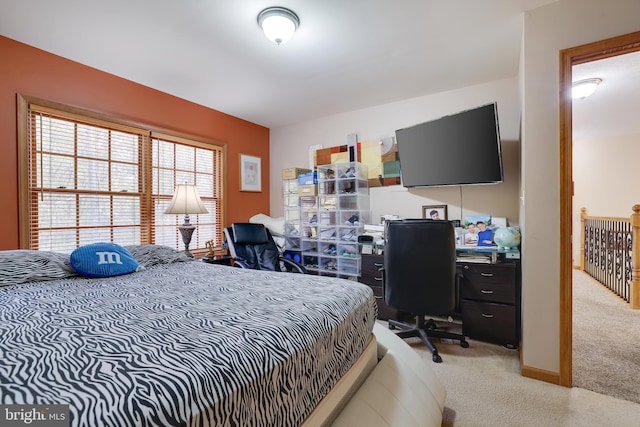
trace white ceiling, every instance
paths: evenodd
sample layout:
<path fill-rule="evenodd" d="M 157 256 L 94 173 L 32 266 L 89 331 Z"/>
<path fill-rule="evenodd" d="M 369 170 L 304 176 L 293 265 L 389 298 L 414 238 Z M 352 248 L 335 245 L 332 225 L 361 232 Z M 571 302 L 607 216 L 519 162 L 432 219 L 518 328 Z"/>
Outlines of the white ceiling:
<path fill-rule="evenodd" d="M 0 34 L 87 65 L 267 127 L 277 127 L 324 116 L 510 77 L 517 75 L 520 52 L 523 12 L 557 0 L 182 0 L 0 0 Z M 288 7 L 297 13 L 301 21 L 299 30 L 287 44 L 276 46 L 264 37 L 256 22 L 258 12 L 269 6 Z"/>
<path fill-rule="evenodd" d="M 0 0 L 0 34 L 87 65 L 258 124 L 273 128 L 315 118 L 500 79 L 517 76 L 520 52 L 523 12 L 557 0 L 254 0 Z M 639 133 L 640 99 L 640 52 L 574 66 L 573 80 L 600 76 L 604 80 L 593 97 L 573 102 L 574 141 L 608 135 Z M 257 14 L 267 6 L 286 6 L 297 13 L 301 21 L 299 30 L 287 44 L 277 46 L 266 39 L 257 24 Z"/>
<path fill-rule="evenodd" d="M 573 66 L 572 71 L 572 80 L 576 81 L 591 78 L 601 78 L 602 82 L 595 93 L 588 98 L 573 100 L 572 109 L 573 133 L 573 143 L 588 139 L 599 139 L 616 136 L 640 134 L 640 51 Z"/>

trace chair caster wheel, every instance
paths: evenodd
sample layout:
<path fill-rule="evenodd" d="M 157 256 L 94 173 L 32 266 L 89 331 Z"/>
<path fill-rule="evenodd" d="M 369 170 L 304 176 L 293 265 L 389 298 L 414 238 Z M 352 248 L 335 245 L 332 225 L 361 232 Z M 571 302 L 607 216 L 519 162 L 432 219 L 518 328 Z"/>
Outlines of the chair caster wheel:
<path fill-rule="evenodd" d="M 395 325 L 389 324 L 388 327 L 389 330 L 394 330 L 396 329 Z"/>
<path fill-rule="evenodd" d="M 433 362 L 437 363 L 441 363 L 442 361 L 442 359 L 440 355 L 438 354 L 433 354 L 432 358 Z"/>
<path fill-rule="evenodd" d="M 466 341 L 460 341 L 460 346 L 463 348 L 467 348 L 469 347 L 469 343 Z"/>

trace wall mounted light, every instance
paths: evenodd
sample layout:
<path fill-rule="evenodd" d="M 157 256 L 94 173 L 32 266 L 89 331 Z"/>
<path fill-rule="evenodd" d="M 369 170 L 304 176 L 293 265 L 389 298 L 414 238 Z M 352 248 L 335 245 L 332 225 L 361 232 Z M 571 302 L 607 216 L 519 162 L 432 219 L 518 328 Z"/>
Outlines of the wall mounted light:
<path fill-rule="evenodd" d="M 262 29 L 268 39 L 279 45 L 288 41 L 293 35 L 297 29 L 300 22 L 298 16 L 291 10 L 281 7 L 270 7 L 261 11 L 258 15 L 257 20 L 259 25 Z"/>
<path fill-rule="evenodd" d="M 580 80 L 572 83 L 572 99 L 582 99 L 587 97 L 591 95 L 595 92 L 599 85 L 603 80 L 599 78 L 590 78 L 588 79 Z"/>

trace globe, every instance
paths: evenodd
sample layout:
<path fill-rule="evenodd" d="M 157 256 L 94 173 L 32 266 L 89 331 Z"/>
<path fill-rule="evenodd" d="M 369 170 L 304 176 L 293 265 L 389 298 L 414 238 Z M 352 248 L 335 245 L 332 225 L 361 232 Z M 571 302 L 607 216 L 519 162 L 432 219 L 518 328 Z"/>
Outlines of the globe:
<path fill-rule="evenodd" d="M 504 228 L 499 228 L 495 231 L 494 236 L 494 240 L 498 247 L 508 249 L 514 249 L 518 247 L 520 243 L 520 232 L 516 228 L 510 227 Z"/>

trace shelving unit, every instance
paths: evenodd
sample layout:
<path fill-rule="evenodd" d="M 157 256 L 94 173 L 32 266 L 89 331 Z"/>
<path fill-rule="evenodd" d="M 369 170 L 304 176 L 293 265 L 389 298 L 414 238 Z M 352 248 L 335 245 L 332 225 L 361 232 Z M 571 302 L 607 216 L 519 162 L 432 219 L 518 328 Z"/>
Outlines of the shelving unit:
<path fill-rule="evenodd" d="M 330 275 L 355 279 L 360 275 L 361 267 L 360 255 L 358 249 L 357 237 L 364 232 L 364 224 L 370 220 L 370 204 L 366 165 L 354 162 L 318 166 L 317 171 L 318 180 L 316 196 L 299 196 L 299 221 L 295 223 L 293 211 L 287 218 L 287 205 L 285 209 L 286 230 L 292 230 L 287 235 L 286 251 L 300 254 L 302 264 L 310 271 L 320 275 Z"/>
<path fill-rule="evenodd" d="M 298 188 L 298 174 L 309 172 L 309 169 L 297 168 L 289 168 L 282 171 L 283 181 L 284 219 L 285 239 L 285 251 L 284 256 L 288 257 L 298 262 L 301 262 L 302 243 L 301 224 L 301 203 Z"/>

